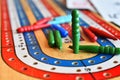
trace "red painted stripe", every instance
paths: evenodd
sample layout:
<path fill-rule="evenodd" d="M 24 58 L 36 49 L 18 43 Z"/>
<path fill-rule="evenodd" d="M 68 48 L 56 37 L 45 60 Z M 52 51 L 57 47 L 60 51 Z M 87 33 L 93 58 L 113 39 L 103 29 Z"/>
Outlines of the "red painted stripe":
<path fill-rule="evenodd" d="M 1 5 L 2 3 L 1 10 L 2 14 L 1 12 L 2 24 L 1 23 L 2 26 L 2 31 L 10 31 L 11 30 L 10 26 L 9 17 L 7 6 L 6 2 L 4 1 L 2 1 Z"/>
<path fill-rule="evenodd" d="M 1 36 L 2 46 L 0 47 L 9 47 L 14 46 L 13 41 L 11 29 L 11 26 L 9 17 L 7 5 L 6 0 L 2 0 L 2 1 L 1 5 L 2 3 L 1 9 L 1 13 L 2 11 L 1 16 L 1 20 L 2 20 L 1 24 L 2 28 L 1 26 L 1 30 L 2 38 Z"/>
<path fill-rule="evenodd" d="M 41 0 L 42 2 L 45 6 L 50 12 L 53 16 L 54 17 L 60 16 L 59 13 L 56 12 L 53 8 L 47 1 L 48 0 Z"/>

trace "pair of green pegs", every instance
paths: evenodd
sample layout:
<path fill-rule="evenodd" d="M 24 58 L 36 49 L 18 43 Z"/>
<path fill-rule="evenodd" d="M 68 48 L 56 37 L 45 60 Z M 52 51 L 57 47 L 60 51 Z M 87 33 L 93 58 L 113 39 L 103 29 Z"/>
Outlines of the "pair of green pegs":
<path fill-rule="evenodd" d="M 57 47 L 58 49 L 62 49 L 62 39 L 59 31 L 57 30 L 51 31 L 53 30 L 49 30 L 48 39 L 48 43 L 50 47 Z"/>
<path fill-rule="evenodd" d="M 118 48 L 107 46 L 108 47 L 104 46 L 106 47 L 102 46 L 101 46 L 87 45 L 79 45 L 79 50 L 82 50 L 88 52 L 94 53 L 98 53 L 111 54 L 120 54 L 120 48 Z M 73 46 L 68 46 L 71 48 L 73 48 Z"/>

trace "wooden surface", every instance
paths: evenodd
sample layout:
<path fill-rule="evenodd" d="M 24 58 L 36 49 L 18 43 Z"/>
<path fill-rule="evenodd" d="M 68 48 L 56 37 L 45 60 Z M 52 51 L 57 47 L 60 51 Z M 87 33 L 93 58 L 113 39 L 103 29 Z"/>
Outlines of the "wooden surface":
<path fill-rule="evenodd" d="M 40 45 L 42 48 L 42 49 L 47 55 L 62 59 L 68 59 L 70 60 L 74 58 L 75 59 L 83 59 L 88 58 L 94 56 L 95 56 L 95 54 L 91 54 L 87 53 L 75 55 L 76 54 L 72 54 L 72 51 L 67 48 L 69 44 L 63 46 L 64 48 L 65 49 L 61 51 L 52 49 L 50 48 L 49 47 L 47 43 L 47 40 L 43 34 L 44 33 L 40 30 L 36 30 L 38 31 L 34 31 L 35 34 L 38 40 Z M 43 79 L 39 79 L 28 76 L 14 70 L 5 63 L 1 57 L 0 55 L 0 80 L 41 80 Z M 26 1 L 27 0 L 21 0 L 22 5 L 24 10 L 25 10 L 25 14 L 26 13 L 31 24 L 34 24 L 32 23 L 36 22 L 36 20 L 31 10 Z M 85 36 L 83 37 L 87 40 L 83 41 L 81 41 L 81 44 L 87 44 L 85 43 L 90 44 L 91 44 L 89 41 Z M 68 53 L 60 54 L 62 53 L 67 51 L 65 50 L 69 51 L 70 55 L 68 56 L 65 55 Z M 117 78 L 109 79 L 110 80 L 120 80 L 120 77 L 115 77 Z M 0 13 L 0 29 L 1 31 L 1 11 Z M 92 42 L 92 45 L 99 45 L 96 43 L 93 44 Z M 1 46 L 1 38 L 0 40 L 0 48 Z M 81 35 L 85 35 L 82 33 L 84 32 L 80 32 L 83 34 Z M 0 54 L 1 52 L 1 47 L 0 49 Z M 1 36 L 1 32 L 0 31 L 0 36 Z M 48 52 L 49 50 L 49 54 L 47 54 Z M 0 0 L 0 2 L 1 4 L 1 0 Z M 57 54 L 54 53 L 58 52 L 57 53 Z M 0 8 L 1 10 L 1 5 Z M 78 56 L 83 56 L 81 57 Z M 42 36 L 42 40 L 41 38 Z M 51 50 L 51 54 L 50 52 Z M 62 14 L 63 16 L 63 13 Z"/>

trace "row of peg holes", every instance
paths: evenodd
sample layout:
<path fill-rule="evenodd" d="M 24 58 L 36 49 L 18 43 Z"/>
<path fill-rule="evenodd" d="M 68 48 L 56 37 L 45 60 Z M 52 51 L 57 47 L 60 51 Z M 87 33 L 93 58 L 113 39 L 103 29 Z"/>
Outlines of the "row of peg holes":
<path fill-rule="evenodd" d="M 29 32 L 27 35 L 31 44 L 36 44 L 36 42 L 33 37 Z"/>
<path fill-rule="evenodd" d="M 28 35 L 29 40 L 31 44 L 35 44 L 36 43 L 32 37 L 30 33 L 26 34 Z M 21 34 L 18 34 L 20 40 L 19 40 L 21 43 L 21 45 L 25 44 L 23 42 L 23 38 L 22 40 Z"/>
<path fill-rule="evenodd" d="M 75 80 L 84 80 L 82 77 L 78 76 L 77 76 Z M 43 77 L 46 78 L 50 78 L 50 75 L 48 74 L 44 74 Z M 55 70 L 55 68 L 50 68 L 53 70 Z"/>
<path fill-rule="evenodd" d="M 84 80 L 82 77 L 78 76 L 77 76 L 75 80 Z M 43 77 L 46 78 L 50 78 L 50 75 L 48 74 L 44 74 Z"/>
<path fill-rule="evenodd" d="M 88 63 L 93 64 L 95 63 L 95 60 L 88 60 Z M 105 58 L 106 60 L 106 56 L 101 56 L 100 59 L 104 60 Z"/>
<path fill-rule="evenodd" d="M 6 32 L 5 35 L 6 45 L 11 45 L 10 42 L 10 40 L 8 32 Z"/>
<path fill-rule="evenodd" d="M 75 80 L 84 80 L 82 77 L 78 76 L 77 76 Z M 50 78 L 50 75 L 48 74 L 44 74 L 43 77 L 46 78 Z"/>
<path fill-rule="evenodd" d="M 20 40 L 18 40 L 22 43 L 19 44 L 23 45 L 24 43 L 22 38 L 20 34 L 18 35 Z"/>

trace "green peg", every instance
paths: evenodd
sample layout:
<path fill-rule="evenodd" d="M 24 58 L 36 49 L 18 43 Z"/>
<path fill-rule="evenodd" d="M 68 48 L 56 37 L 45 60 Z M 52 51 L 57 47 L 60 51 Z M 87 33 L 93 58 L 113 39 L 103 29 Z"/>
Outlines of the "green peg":
<path fill-rule="evenodd" d="M 79 48 L 79 50 L 82 50 L 88 52 L 94 53 L 98 53 L 111 54 L 120 54 L 120 48 L 111 47 L 109 46 L 107 47 L 101 46 L 87 45 L 80 45 Z M 73 48 L 73 46 L 68 46 L 71 48 Z"/>
<path fill-rule="evenodd" d="M 99 51 L 99 47 L 97 46 L 87 45 L 89 46 L 84 45 L 80 45 L 79 48 L 79 50 L 84 50 L 88 52 L 92 52 L 97 53 Z"/>
<path fill-rule="evenodd" d="M 57 48 L 62 49 L 62 39 L 59 31 L 57 30 L 54 31 L 55 40 L 55 44 Z"/>
<path fill-rule="evenodd" d="M 55 46 L 55 42 L 54 35 L 52 30 L 49 30 L 48 39 L 48 43 L 50 47 L 54 47 Z"/>
<path fill-rule="evenodd" d="M 80 33 L 79 26 L 80 28 L 79 21 L 79 11 L 77 10 L 73 10 L 72 13 L 72 39 L 73 47 L 73 51 L 76 55 L 79 51 L 79 43 L 80 37 Z"/>
<path fill-rule="evenodd" d="M 113 53 L 117 54 L 120 54 L 120 48 L 115 48 L 115 52 Z"/>

